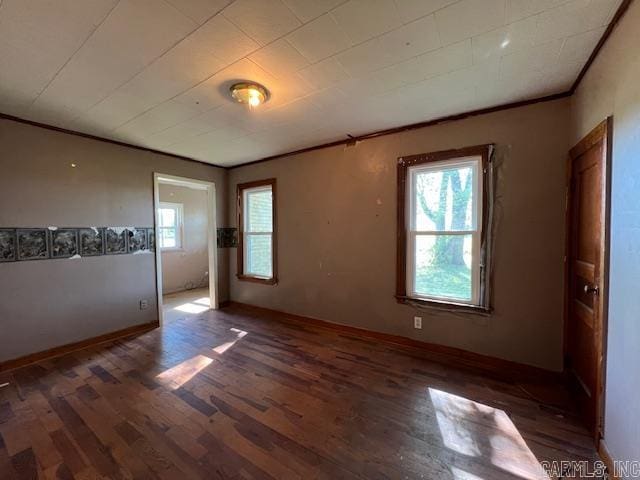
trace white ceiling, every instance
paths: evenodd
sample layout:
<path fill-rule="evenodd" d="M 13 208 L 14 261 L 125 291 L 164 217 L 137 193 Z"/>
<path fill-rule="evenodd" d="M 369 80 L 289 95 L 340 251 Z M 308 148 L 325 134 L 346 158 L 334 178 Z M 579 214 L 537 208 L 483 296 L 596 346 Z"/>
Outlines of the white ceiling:
<path fill-rule="evenodd" d="M 125 0 L 0 0 L 0 112 L 11 115 L 222 165 L 234 165 L 285 152 L 384 129 L 569 90 L 622 0 Z M 237 80 L 255 80 L 265 85 L 271 92 L 271 101 L 252 111 L 231 101 L 227 88 Z"/>

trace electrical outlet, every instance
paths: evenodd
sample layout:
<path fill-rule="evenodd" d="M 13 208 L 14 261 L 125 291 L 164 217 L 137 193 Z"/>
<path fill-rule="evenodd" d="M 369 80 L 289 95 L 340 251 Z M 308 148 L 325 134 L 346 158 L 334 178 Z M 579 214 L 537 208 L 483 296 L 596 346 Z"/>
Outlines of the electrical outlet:
<path fill-rule="evenodd" d="M 414 319 L 414 328 L 417 329 L 422 329 L 422 317 L 415 316 Z"/>
<path fill-rule="evenodd" d="M 146 300 L 140 300 L 139 305 L 140 310 L 144 310 L 148 308 L 148 301 Z"/>

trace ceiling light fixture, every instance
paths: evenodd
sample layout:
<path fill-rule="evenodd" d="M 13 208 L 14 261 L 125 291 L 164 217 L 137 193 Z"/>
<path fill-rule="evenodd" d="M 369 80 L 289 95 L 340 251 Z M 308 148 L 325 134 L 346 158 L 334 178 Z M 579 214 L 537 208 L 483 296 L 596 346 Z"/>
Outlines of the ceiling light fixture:
<path fill-rule="evenodd" d="M 233 98 L 240 103 L 248 104 L 251 107 L 256 107 L 266 102 L 269 98 L 269 93 L 266 88 L 259 84 L 243 82 L 241 83 L 237 83 L 231 86 L 230 90 Z"/>

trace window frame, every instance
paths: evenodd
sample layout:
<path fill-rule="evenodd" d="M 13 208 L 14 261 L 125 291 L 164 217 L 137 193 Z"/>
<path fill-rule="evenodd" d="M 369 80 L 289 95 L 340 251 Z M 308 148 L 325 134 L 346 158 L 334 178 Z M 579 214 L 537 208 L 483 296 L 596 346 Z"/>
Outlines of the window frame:
<path fill-rule="evenodd" d="M 176 226 L 174 227 L 166 227 L 158 225 L 158 235 L 159 243 L 158 247 L 161 252 L 170 252 L 183 251 L 184 247 L 184 206 L 182 203 L 172 202 L 159 202 L 158 208 L 159 210 L 166 209 L 173 209 L 176 213 Z M 174 229 L 176 230 L 176 246 L 172 247 L 161 247 L 162 239 L 162 230 L 167 229 Z M 158 211 L 158 219 L 161 220 L 161 213 Z"/>
<path fill-rule="evenodd" d="M 492 205 L 490 201 L 493 186 L 491 162 L 494 145 L 488 144 L 457 149 L 427 153 L 399 158 L 397 166 L 398 195 L 397 214 L 397 255 L 396 298 L 399 303 L 469 311 L 490 311 L 490 264 L 489 260 L 491 232 Z M 476 179 L 477 183 L 474 188 L 477 205 L 477 216 L 473 230 L 464 233 L 476 237 L 472 243 L 474 259 L 479 259 L 472 264 L 472 299 L 468 301 L 445 297 L 421 296 L 413 292 L 413 271 L 415 263 L 415 257 L 413 237 L 430 232 L 420 232 L 412 229 L 414 208 L 413 189 L 413 180 L 417 171 L 435 169 L 457 164 L 472 164 L 472 157 L 476 157 L 479 168 Z M 451 231 L 431 232 L 441 235 Z"/>
<path fill-rule="evenodd" d="M 278 279 L 277 270 L 277 183 L 275 178 L 261 180 L 244 183 L 237 185 L 237 218 L 238 236 L 237 259 L 237 269 L 236 276 L 238 280 L 271 285 L 277 284 Z M 245 245 L 245 206 L 244 202 L 245 192 L 249 190 L 257 190 L 270 186 L 272 195 L 272 229 L 271 234 L 272 242 L 271 247 L 272 273 L 272 277 L 263 277 L 245 273 L 244 269 L 246 256 Z"/>

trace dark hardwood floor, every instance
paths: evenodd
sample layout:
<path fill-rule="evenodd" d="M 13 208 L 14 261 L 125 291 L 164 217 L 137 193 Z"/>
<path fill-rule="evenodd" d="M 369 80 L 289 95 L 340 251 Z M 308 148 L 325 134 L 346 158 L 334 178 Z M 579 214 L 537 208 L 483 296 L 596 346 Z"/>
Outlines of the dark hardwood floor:
<path fill-rule="evenodd" d="M 0 375 L 0 478 L 216 479 L 221 478 L 331 479 L 346 478 L 375 479 L 461 479 L 546 478 L 540 463 L 544 460 L 594 460 L 596 456 L 590 436 L 571 410 L 537 400 L 528 386 L 505 382 L 430 361 L 416 351 L 321 329 L 277 322 L 236 305 L 220 311 L 178 315 L 163 328 L 137 337 L 113 342 Z M 556 387 L 538 389 L 557 404 L 565 397 Z"/>

